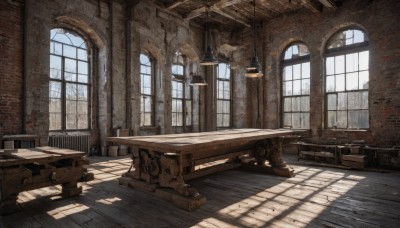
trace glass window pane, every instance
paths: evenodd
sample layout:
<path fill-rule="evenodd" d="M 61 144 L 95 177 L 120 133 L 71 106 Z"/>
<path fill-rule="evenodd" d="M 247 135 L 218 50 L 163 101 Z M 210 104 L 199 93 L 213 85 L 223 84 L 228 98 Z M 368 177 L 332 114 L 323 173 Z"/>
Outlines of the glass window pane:
<path fill-rule="evenodd" d="M 292 81 L 287 81 L 289 82 L 284 82 L 284 86 L 283 91 L 284 89 L 283 93 L 284 91 L 284 96 L 288 96 L 292 95 Z"/>
<path fill-rule="evenodd" d="M 177 113 L 177 126 L 183 126 L 183 114 L 181 113 Z"/>
<path fill-rule="evenodd" d="M 50 113 L 49 116 L 49 130 L 60 130 L 61 128 L 61 113 Z"/>
<path fill-rule="evenodd" d="M 346 57 L 346 72 L 353 72 L 358 71 L 358 53 L 354 53 L 352 54 L 347 54 Z"/>
<path fill-rule="evenodd" d="M 83 114 L 87 115 L 88 113 L 88 102 L 84 101 L 78 101 L 77 104 L 77 113 L 79 114 Z"/>
<path fill-rule="evenodd" d="M 223 126 L 223 114 L 217 114 L 217 126 Z"/>
<path fill-rule="evenodd" d="M 224 107 L 223 112 L 226 113 L 230 113 L 230 102 L 228 101 L 224 101 Z"/>
<path fill-rule="evenodd" d="M 350 112 L 349 110 L 348 118 L 349 118 L 348 120 L 349 128 L 360 128 L 359 123 L 359 119 L 360 111 L 358 110 L 351 110 Z"/>
<path fill-rule="evenodd" d="M 147 113 L 151 112 L 152 108 L 152 99 L 151 97 L 147 97 L 147 99 L 145 99 L 144 104 L 144 108 L 146 113 Z"/>
<path fill-rule="evenodd" d="M 65 61 L 64 65 L 65 64 L 64 68 L 65 66 L 65 72 L 77 73 L 76 72 L 76 60 L 68 59 L 66 57 Z"/>
<path fill-rule="evenodd" d="M 62 109 L 61 111 L 61 99 L 54 98 L 50 98 L 49 108 L 49 112 L 52 113 L 61 113 Z"/>
<path fill-rule="evenodd" d="M 76 48 L 68 45 L 63 45 L 63 55 L 67 57 L 74 58 L 76 58 L 77 50 Z"/>
<path fill-rule="evenodd" d="M 67 100 L 66 103 L 66 113 L 69 114 L 76 115 L 77 113 L 77 103 L 78 102 L 74 101 Z"/>
<path fill-rule="evenodd" d="M 78 117 L 78 129 L 88 129 L 88 115 L 84 114 L 79 114 Z"/>
<path fill-rule="evenodd" d="M 284 106 L 283 104 L 284 108 L 284 112 L 290 112 L 292 110 L 291 106 L 292 106 L 291 102 L 292 98 L 284 98 Z"/>
<path fill-rule="evenodd" d="M 50 69 L 50 78 L 53 79 L 61 79 L 61 70 Z"/>
<path fill-rule="evenodd" d="M 301 77 L 301 64 L 295 64 L 297 65 L 293 65 L 293 79 L 300 79 Z"/>
<path fill-rule="evenodd" d="M 341 75 L 336 75 L 336 86 L 335 91 L 345 91 L 345 75 L 343 74 L 339 74 Z"/>
<path fill-rule="evenodd" d="M 363 109 L 367 109 L 369 108 L 368 105 L 369 107 L 368 96 L 368 91 L 363 91 L 365 92 L 359 92 L 361 107 L 359 108 Z"/>
<path fill-rule="evenodd" d="M 308 113 L 301 113 L 301 128 L 306 129 L 310 128 L 309 127 L 309 123 L 310 121 L 309 122 L 310 117 L 309 119 L 310 114 Z"/>
<path fill-rule="evenodd" d="M 300 111 L 301 98 L 299 97 L 293 97 L 292 100 L 292 111 L 295 112 Z"/>
<path fill-rule="evenodd" d="M 326 92 L 334 92 L 335 90 L 335 76 L 330 76 L 326 77 Z"/>
<path fill-rule="evenodd" d="M 362 31 L 358 30 L 354 30 L 354 43 L 360 43 L 365 41 L 364 34 Z"/>
<path fill-rule="evenodd" d="M 339 55 L 341 56 L 335 56 L 335 74 L 340 74 L 344 73 L 344 69 L 345 65 L 344 60 L 344 55 Z"/>
<path fill-rule="evenodd" d="M 357 90 L 358 88 L 359 83 L 358 80 L 358 72 L 354 72 L 356 73 L 350 73 L 346 74 L 346 90 Z"/>
<path fill-rule="evenodd" d="M 224 94 L 223 98 L 226 99 L 230 99 L 230 82 L 228 81 L 224 81 Z"/>
<path fill-rule="evenodd" d="M 50 81 L 49 83 L 50 91 L 49 97 L 52 98 L 61 98 L 61 83 L 59 82 Z"/>
<path fill-rule="evenodd" d="M 77 100 L 77 86 L 76 84 L 66 83 L 66 99 L 69 100 Z"/>
<path fill-rule="evenodd" d="M 301 111 L 306 112 L 310 111 L 310 101 L 309 96 L 304 96 L 302 97 L 301 98 Z"/>
<path fill-rule="evenodd" d="M 52 55 L 50 55 L 50 68 L 52 69 L 61 70 L 61 57 L 56 56 Z"/>
<path fill-rule="evenodd" d="M 223 114 L 223 126 L 225 127 L 229 127 L 230 125 L 230 115 L 228 114 Z"/>
<path fill-rule="evenodd" d="M 301 80 L 294 80 L 293 83 L 293 95 L 300 95 L 301 93 Z"/>
<path fill-rule="evenodd" d="M 284 77 L 284 81 L 291 80 L 292 80 L 292 71 L 293 67 L 291 66 L 287 66 L 285 67 L 284 68 L 284 75 L 283 73 Z"/>
<path fill-rule="evenodd" d="M 360 71 L 364 70 L 368 70 L 369 68 L 369 51 L 363 51 L 365 52 L 360 52 L 359 55 L 359 69 Z"/>
<path fill-rule="evenodd" d="M 302 72 L 302 78 L 310 78 L 310 64 L 308 61 L 307 63 L 303 63 L 301 64 Z"/>
<path fill-rule="evenodd" d="M 77 85 L 78 89 L 77 87 L 78 93 L 78 100 L 84 101 L 88 101 L 88 86 L 86 85 Z"/>
<path fill-rule="evenodd" d="M 361 103 L 360 99 L 359 94 L 358 92 L 349 92 L 348 95 L 348 109 L 360 109 L 361 107 Z"/>
<path fill-rule="evenodd" d="M 292 128 L 292 121 L 291 123 L 292 118 L 292 114 L 290 113 L 285 113 L 284 116 L 284 121 L 283 126 L 286 127 Z"/>
<path fill-rule="evenodd" d="M 78 74 L 78 82 L 84 83 L 88 83 L 88 75 L 84 75 Z"/>
<path fill-rule="evenodd" d="M 299 113 L 292 113 L 292 127 L 295 128 L 301 128 L 301 114 Z"/>
<path fill-rule="evenodd" d="M 328 110 L 336 110 L 337 108 L 336 103 L 337 105 L 337 95 L 335 94 L 328 94 L 328 102 L 327 106 Z"/>
<path fill-rule="evenodd" d="M 362 128 L 368 128 L 369 126 L 369 111 L 367 110 L 360 110 L 359 113 L 359 127 Z"/>
<path fill-rule="evenodd" d="M 328 111 L 328 118 L 327 123 L 329 128 L 337 127 L 336 124 L 336 111 Z"/>
<path fill-rule="evenodd" d="M 75 82 L 76 82 L 76 75 L 77 77 L 76 73 L 73 73 L 65 72 L 64 75 L 66 81 Z"/>
<path fill-rule="evenodd" d="M 359 89 L 368 89 L 369 87 L 369 71 L 363 71 L 359 72 Z"/>
<path fill-rule="evenodd" d="M 337 122 L 336 124 L 337 128 L 347 128 L 347 111 L 338 111 L 337 114 Z"/>
<path fill-rule="evenodd" d="M 310 79 L 303 79 L 302 82 L 302 89 L 301 94 L 304 95 L 309 95 L 310 93 Z"/>
<path fill-rule="evenodd" d="M 338 108 L 336 109 L 341 110 L 347 110 L 347 93 L 338 93 Z"/>
<path fill-rule="evenodd" d="M 78 73 L 81 74 L 88 74 L 88 63 L 86 62 L 78 61 Z"/>
<path fill-rule="evenodd" d="M 335 68 L 334 57 L 328 57 L 326 60 L 326 74 L 329 75 L 333 75 L 335 73 L 334 70 Z"/>
<path fill-rule="evenodd" d="M 78 48 L 78 59 L 83 60 L 87 61 L 85 60 L 89 59 L 87 57 L 87 50 L 85 50 Z"/>
<path fill-rule="evenodd" d="M 145 126 L 151 126 L 152 124 L 152 118 L 151 113 L 145 113 L 144 116 L 145 120 L 144 118 L 144 122 Z"/>

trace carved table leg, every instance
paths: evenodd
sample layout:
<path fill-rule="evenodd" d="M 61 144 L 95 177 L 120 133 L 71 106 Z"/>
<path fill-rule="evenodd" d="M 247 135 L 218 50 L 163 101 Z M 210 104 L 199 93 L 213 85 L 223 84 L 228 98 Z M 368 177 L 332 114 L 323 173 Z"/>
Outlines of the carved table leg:
<path fill-rule="evenodd" d="M 67 197 L 80 195 L 82 192 L 82 186 L 78 187 L 76 180 L 75 182 L 71 182 L 63 183 L 62 186 L 62 196 Z"/>
<path fill-rule="evenodd" d="M 1 200 L 0 205 L 0 215 L 5 215 L 13 213 L 19 210 L 19 207 L 17 203 L 17 194 L 12 194 Z"/>

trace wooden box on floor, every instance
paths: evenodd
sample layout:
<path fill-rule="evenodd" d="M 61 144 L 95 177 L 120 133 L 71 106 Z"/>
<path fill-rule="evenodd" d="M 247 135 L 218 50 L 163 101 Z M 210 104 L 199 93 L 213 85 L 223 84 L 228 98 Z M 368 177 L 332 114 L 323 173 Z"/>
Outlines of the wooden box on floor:
<path fill-rule="evenodd" d="M 361 169 L 365 167 L 366 167 L 366 155 L 361 155 L 351 154 L 349 155 L 342 155 L 342 165 L 347 166 L 353 168 L 357 168 Z"/>

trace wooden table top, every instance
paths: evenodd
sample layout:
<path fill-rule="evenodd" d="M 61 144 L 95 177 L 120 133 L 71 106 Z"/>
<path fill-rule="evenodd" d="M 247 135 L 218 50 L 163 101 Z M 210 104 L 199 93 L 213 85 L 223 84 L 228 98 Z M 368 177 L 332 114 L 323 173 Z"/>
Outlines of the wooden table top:
<path fill-rule="evenodd" d="M 130 146 L 139 146 L 149 148 L 155 148 L 162 149 L 162 152 L 170 151 L 179 153 L 192 150 L 195 150 L 204 146 L 227 144 L 239 144 L 251 141 L 259 140 L 276 137 L 290 135 L 297 131 L 294 130 L 286 129 L 229 129 L 231 130 L 226 130 L 207 132 L 193 133 L 171 134 L 162 135 L 142 136 L 116 137 L 107 137 L 105 141 Z"/>
<path fill-rule="evenodd" d="M 37 148 L 21 149 L 17 149 L 15 153 L 7 154 L 4 153 L 4 150 L 0 150 L 0 167 L 15 165 L 25 164 L 30 163 L 46 163 L 55 161 L 60 159 L 71 158 L 82 157 L 86 153 L 67 149 L 63 149 L 52 147 L 35 147 Z"/>

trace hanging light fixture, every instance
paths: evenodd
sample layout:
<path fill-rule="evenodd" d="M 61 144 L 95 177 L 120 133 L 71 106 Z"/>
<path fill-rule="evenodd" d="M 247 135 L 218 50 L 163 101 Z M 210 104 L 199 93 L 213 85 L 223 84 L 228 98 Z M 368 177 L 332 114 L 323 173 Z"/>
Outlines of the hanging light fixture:
<path fill-rule="evenodd" d="M 260 64 L 258 60 L 256 49 L 256 32 L 255 13 L 255 8 L 256 8 L 255 4 L 255 0 L 253 0 L 253 47 L 254 55 L 251 60 L 250 62 L 250 66 L 246 68 L 246 72 L 245 76 L 248 77 L 262 77 L 263 75 L 262 71 L 261 73 L 261 68 Z"/>
<path fill-rule="evenodd" d="M 205 35 L 206 41 L 206 49 L 204 54 L 200 61 L 200 65 L 214 65 L 218 64 L 218 60 L 214 55 L 212 46 L 209 43 L 209 39 L 208 41 L 210 31 L 209 18 L 209 7 L 208 0 L 207 0 L 206 5 L 206 37 Z"/>
<path fill-rule="evenodd" d="M 191 80 L 189 84 L 191 86 L 204 86 L 208 85 L 204 78 L 199 74 L 195 73 L 191 72 L 193 73 L 190 73 L 191 77 Z"/>

